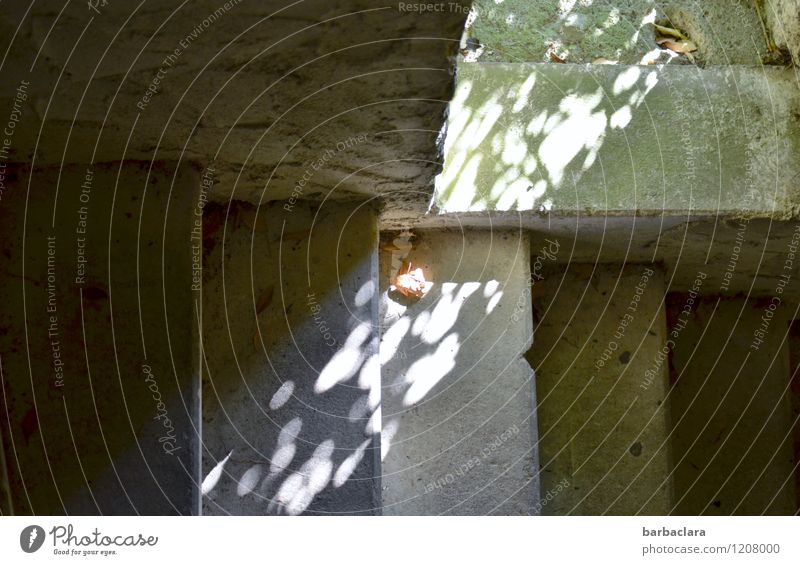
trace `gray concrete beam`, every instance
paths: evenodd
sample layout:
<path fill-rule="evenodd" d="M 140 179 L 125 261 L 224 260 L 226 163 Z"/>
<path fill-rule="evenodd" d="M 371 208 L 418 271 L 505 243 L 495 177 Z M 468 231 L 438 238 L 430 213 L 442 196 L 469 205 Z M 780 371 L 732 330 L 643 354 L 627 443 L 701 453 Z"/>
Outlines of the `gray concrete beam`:
<path fill-rule="evenodd" d="M 488 514 L 522 515 L 539 514 L 537 444 L 534 373 L 523 357 L 532 343 L 529 287 L 529 250 L 527 234 L 510 231 L 457 232 L 419 231 L 409 246 L 386 241 L 383 246 L 381 276 L 383 308 L 383 327 L 380 353 L 383 385 L 382 418 L 383 495 L 384 515 L 479 515 Z M 404 259 L 422 269 L 433 286 L 420 300 L 411 300 L 386 288 Z"/>
<path fill-rule="evenodd" d="M 436 141 L 452 90 L 453 64 L 469 3 L 465 0 L 449 2 L 447 11 L 421 13 L 402 9 L 404 2 L 377 6 L 373 0 L 306 0 L 296 5 L 280 1 L 198 0 L 180 6 L 169 0 L 150 0 L 145 8 L 129 2 L 109 2 L 93 10 L 85 3 L 64 5 L 53 0 L 41 0 L 33 5 L 14 3 L 0 12 L 0 35 L 8 38 L 0 95 L 4 126 L 10 108 L 17 107 L 11 160 L 23 162 L 36 150 L 38 163 L 105 161 L 132 159 L 190 160 L 204 165 L 216 162 L 218 182 L 210 198 L 221 203 L 232 197 L 253 203 L 290 198 L 299 179 L 309 171 L 312 177 L 302 187 L 303 197 L 321 200 L 341 181 L 333 197 L 384 194 L 402 190 L 427 191 L 413 205 L 425 209 L 433 176 L 441 166 Z M 24 99 L 17 99 L 16 90 L 23 80 L 28 84 Z"/>

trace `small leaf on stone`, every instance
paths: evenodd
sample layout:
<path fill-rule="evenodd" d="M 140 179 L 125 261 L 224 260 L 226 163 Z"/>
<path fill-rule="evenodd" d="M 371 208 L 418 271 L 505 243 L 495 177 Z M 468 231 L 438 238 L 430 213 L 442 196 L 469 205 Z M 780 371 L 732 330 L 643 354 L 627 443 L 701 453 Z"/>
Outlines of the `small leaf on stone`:
<path fill-rule="evenodd" d="M 668 38 L 661 38 L 656 41 L 660 46 L 682 54 L 687 54 L 697 50 L 697 46 L 692 42 L 688 40 L 682 40 L 678 41 Z"/>
<path fill-rule="evenodd" d="M 410 262 L 403 261 L 396 277 L 392 282 L 397 291 L 407 297 L 413 297 L 420 298 L 426 294 L 434 284 L 426 281 L 423 272 L 421 268 L 412 269 L 412 266 Z"/>
<path fill-rule="evenodd" d="M 688 37 L 677 29 L 672 28 L 655 24 L 653 24 L 655 29 L 660 35 L 665 36 L 669 36 L 681 40 L 688 40 Z"/>

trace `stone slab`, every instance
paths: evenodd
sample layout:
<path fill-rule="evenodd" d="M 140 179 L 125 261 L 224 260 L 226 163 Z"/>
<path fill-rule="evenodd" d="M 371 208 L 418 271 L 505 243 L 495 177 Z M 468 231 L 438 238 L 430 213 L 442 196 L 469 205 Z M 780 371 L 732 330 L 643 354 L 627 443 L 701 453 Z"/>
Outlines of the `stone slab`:
<path fill-rule="evenodd" d="M 522 356 L 532 345 L 529 286 L 529 247 L 526 233 L 507 231 L 430 231 L 415 231 L 413 243 L 405 249 L 389 241 L 383 246 L 381 279 L 383 303 L 381 357 L 383 392 L 382 408 L 383 506 L 386 515 L 530 515 L 539 513 L 536 415 L 533 371 Z M 389 280 L 404 257 L 422 270 L 434 287 L 418 302 L 387 290 Z"/>
<path fill-rule="evenodd" d="M 440 214 L 487 211 L 536 211 L 575 216 L 640 215 L 737 215 L 749 217 L 792 218 L 798 214 L 797 178 L 800 173 L 800 96 L 793 71 L 775 68 L 715 67 L 705 69 L 669 66 L 633 66 L 478 63 L 459 65 L 456 94 L 449 115 L 444 170 L 438 178 L 433 210 Z"/>

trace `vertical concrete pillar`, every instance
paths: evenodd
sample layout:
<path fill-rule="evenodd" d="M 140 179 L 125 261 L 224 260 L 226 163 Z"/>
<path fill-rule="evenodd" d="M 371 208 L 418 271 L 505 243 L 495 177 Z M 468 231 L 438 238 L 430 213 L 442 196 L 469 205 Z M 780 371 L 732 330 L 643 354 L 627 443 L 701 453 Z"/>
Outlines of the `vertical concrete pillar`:
<path fill-rule="evenodd" d="M 5 516 L 13 514 L 13 506 L 11 498 L 11 493 L 8 474 L 8 470 L 6 465 L 3 435 L 3 427 L 0 425 L 0 515 Z"/>
<path fill-rule="evenodd" d="M 383 291 L 383 327 L 380 353 L 383 385 L 382 416 L 383 500 L 384 514 L 421 515 L 538 514 L 538 466 L 536 448 L 536 423 L 533 372 L 523 356 L 532 344 L 529 286 L 529 248 L 527 234 L 511 231 L 474 231 L 463 232 L 418 231 L 407 246 L 389 241 L 383 246 L 381 282 L 384 287 L 403 259 L 422 269 L 433 286 L 419 301 L 388 290 Z"/>
<path fill-rule="evenodd" d="M 680 314 L 687 295 L 671 295 L 671 327 L 683 327 L 672 353 L 674 390 L 671 403 L 674 431 L 673 440 L 675 464 L 676 513 L 692 515 L 771 514 L 790 515 L 797 511 L 795 493 L 795 460 L 792 444 L 792 417 L 787 316 L 794 309 L 776 299 L 706 298 L 699 300 L 693 315 L 688 318 Z"/>
<path fill-rule="evenodd" d="M 0 408 L 5 452 L 14 511 L 19 514 L 189 514 L 197 511 L 198 362 L 195 356 L 196 326 L 190 234 L 201 188 L 196 170 L 165 163 L 123 163 L 31 169 L 19 166 L 7 175 L 0 211 L 0 244 L 4 258 L 0 283 Z"/>
<path fill-rule="evenodd" d="M 667 514 L 671 507 L 668 456 L 668 411 L 664 403 L 668 388 L 666 361 L 658 362 L 666 340 L 663 273 L 654 265 L 571 265 L 564 271 L 553 271 L 545 278 L 533 277 L 534 313 L 538 320 L 535 332 L 536 346 L 528 356 L 537 373 L 543 513 L 550 515 L 579 514 Z"/>
<path fill-rule="evenodd" d="M 369 204 L 315 204 L 290 201 L 270 203 L 259 208 L 234 204 L 206 211 L 206 269 L 204 273 L 203 349 L 207 365 L 203 387 L 204 448 L 203 469 L 204 514 L 379 514 L 379 421 L 380 385 L 377 358 L 377 217 Z"/>

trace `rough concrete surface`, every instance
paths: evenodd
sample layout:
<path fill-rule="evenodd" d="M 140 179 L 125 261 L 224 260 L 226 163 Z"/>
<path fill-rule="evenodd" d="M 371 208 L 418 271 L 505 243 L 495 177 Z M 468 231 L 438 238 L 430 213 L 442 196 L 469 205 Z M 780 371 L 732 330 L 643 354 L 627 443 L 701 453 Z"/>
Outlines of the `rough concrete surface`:
<path fill-rule="evenodd" d="M 796 178 L 800 175 L 800 99 L 793 72 L 767 68 L 717 67 L 704 70 L 682 67 L 521 64 L 473 64 L 460 66 L 456 93 L 450 114 L 444 170 L 437 180 L 435 204 L 440 213 L 494 210 L 549 211 L 554 214 L 623 215 L 740 214 L 781 218 L 798 215 Z"/>
<path fill-rule="evenodd" d="M 5 3 L 0 18 L 3 53 L 14 38 L 3 60 L 0 107 L 10 107 L 21 80 L 30 82 L 20 124 L 15 134 L 12 160 L 25 161 L 36 147 L 38 163 L 89 162 L 141 159 L 189 160 L 205 166 L 216 160 L 218 181 L 210 198 L 223 203 L 229 197 L 254 202 L 289 198 L 298 180 L 329 151 L 334 152 L 301 190 L 304 197 L 347 196 L 425 190 L 429 197 L 431 179 L 440 167 L 436 142 L 452 88 L 454 58 L 467 10 L 464 2 L 452 2 L 453 9 L 432 13 L 401 12 L 398 3 L 378 5 L 368 0 L 309 0 L 300 3 L 205 0 L 181 4 L 164 0 L 144 3 L 110 2 L 93 12 L 85 2 L 38 1 L 32 4 L 22 0 Z"/>
<path fill-rule="evenodd" d="M 796 509 L 792 439 L 792 415 L 789 394 L 790 371 L 788 366 L 787 321 L 798 314 L 796 304 L 777 303 L 772 296 L 756 300 L 731 300 L 707 296 L 697 302 L 691 316 L 683 316 L 686 327 L 681 329 L 672 349 L 671 380 L 673 384 L 669 397 L 673 426 L 674 479 L 676 502 L 672 513 L 684 515 L 792 515 Z M 670 328 L 681 328 L 681 311 L 689 298 L 685 293 L 670 296 Z"/>
<path fill-rule="evenodd" d="M 380 377 L 377 359 L 377 219 L 370 205 L 327 203 L 323 205 L 276 203 L 256 209 L 248 206 L 219 207 L 207 218 L 203 302 L 203 347 L 206 364 L 203 385 L 203 514 L 375 514 L 380 512 L 378 454 L 380 447 Z"/>
<path fill-rule="evenodd" d="M 655 265 L 607 265 L 574 264 L 545 278 L 542 270 L 532 286 L 534 314 L 536 318 L 535 345 L 528 357 L 536 372 L 539 421 L 542 494 L 552 493 L 551 499 L 543 508 L 543 513 L 550 515 L 580 514 L 595 515 L 664 515 L 671 509 L 672 489 L 669 479 L 669 411 L 665 403 L 668 386 L 666 365 L 652 370 L 652 360 L 664 344 L 666 337 L 663 272 Z M 533 250 L 542 243 L 532 240 Z"/>
<path fill-rule="evenodd" d="M 125 162 L 114 166 L 92 165 L 6 170 L 6 188 L 0 208 L 0 244 L 4 258 L 0 283 L 0 374 L 2 378 L 3 432 L 14 514 L 197 514 L 199 468 L 197 434 L 199 424 L 196 298 L 192 285 L 191 229 L 201 188 L 197 171 L 172 164 Z"/>
<path fill-rule="evenodd" d="M 532 342 L 529 292 L 529 248 L 526 234 L 510 231 L 474 231 L 469 233 L 417 231 L 411 249 L 387 243 L 382 254 L 383 324 L 380 353 L 383 388 L 382 412 L 383 424 L 382 451 L 383 512 L 388 515 L 527 515 L 539 513 L 534 373 L 523 357 Z M 387 289 L 389 280 L 404 257 L 422 270 L 433 286 L 425 297 L 412 301 Z"/>

